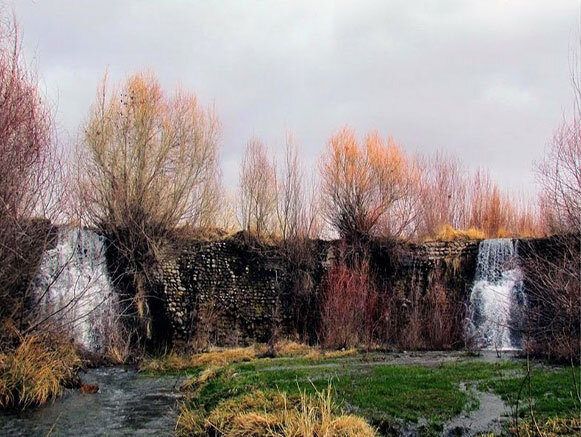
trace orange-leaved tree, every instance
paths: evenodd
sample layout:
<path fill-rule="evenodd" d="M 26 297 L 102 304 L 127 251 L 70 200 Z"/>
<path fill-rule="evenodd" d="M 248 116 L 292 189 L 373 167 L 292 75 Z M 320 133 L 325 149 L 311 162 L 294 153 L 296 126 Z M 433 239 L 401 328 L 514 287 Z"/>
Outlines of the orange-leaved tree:
<path fill-rule="evenodd" d="M 390 138 L 386 141 L 376 133 L 371 133 L 366 136 L 363 144 L 359 143 L 353 130 L 349 128 L 344 128 L 330 138 L 327 148 L 321 159 L 322 187 L 322 199 L 324 206 L 324 214 L 329 224 L 343 237 L 356 240 L 377 234 L 381 228 L 392 236 L 401 236 L 410 224 L 410 210 L 399 209 L 395 207 L 412 195 L 413 179 L 410 175 L 410 164 L 403 150 Z"/>

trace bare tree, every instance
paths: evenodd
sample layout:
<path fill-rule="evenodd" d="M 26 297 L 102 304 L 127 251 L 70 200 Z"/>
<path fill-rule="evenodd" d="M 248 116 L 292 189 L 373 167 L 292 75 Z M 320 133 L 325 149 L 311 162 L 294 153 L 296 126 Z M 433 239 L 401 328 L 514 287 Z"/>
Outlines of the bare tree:
<path fill-rule="evenodd" d="M 86 221 L 104 231 L 108 236 L 119 256 L 120 268 L 130 280 L 122 287 L 131 289 L 134 296 L 133 305 L 143 325 L 143 335 L 151 338 L 150 307 L 146 290 L 150 271 L 163 256 L 168 238 L 178 225 L 185 223 L 201 226 L 211 223 L 219 201 L 216 194 L 219 188 L 218 175 L 218 149 L 221 125 L 213 110 L 202 108 L 194 94 L 181 91 L 170 97 L 165 95 L 153 74 L 138 74 L 129 78 L 120 90 L 109 91 L 105 77 L 84 129 L 84 136 L 80 151 L 83 155 L 79 157 L 80 203 Z"/>
<path fill-rule="evenodd" d="M 314 190 L 309 193 L 309 182 L 300 159 L 300 149 L 294 137 L 290 132 L 286 134 L 285 154 L 282 168 L 275 173 L 276 183 L 276 211 L 277 231 L 283 241 L 296 240 L 316 236 L 318 231 L 318 211 L 317 202 L 313 200 Z"/>
<path fill-rule="evenodd" d="M 0 261 L 0 323 L 15 323 L 20 330 L 27 321 L 24 303 L 28 300 L 30 292 L 30 282 L 34 274 L 43 251 L 50 242 L 50 219 L 55 218 L 63 184 L 60 164 L 55 143 L 55 132 L 51 111 L 39 91 L 36 77 L 22 59 L 18 27 L 15 21 L 3 16 L 0 20 Z"/>
<path fill-rule="evenodd" d="M 284 161 L 282 171 L 279 177 L 275 172 L 276 182 L 276 213 L 278 230 L 283 240 L 285 241 L 298 235 L 301 230 L 301 226 L 305 210 L 305 202 L 302 183 L 304 175 L 300 166 L 298 152 L 298 148 L 292 134 L 287 133 Z"/>
<path fill-rule="evenodd" d="M 253 138 L 247 143 L 240 174 L 240 187 L 239 210 L 241 224 L 244 230 L 253 233 L 259 238 L 271 235 L 274 229 L 276 210 L 276 180 L 274 164 L 269 160 L 264 143 L 257 138 Z M 295 189 L 289 186 L 289 190 Z"/>
<path fill-rule="evenodd" d="M 573 96 L 572 112 L 570 116 L 564 118 L 561 124 L 556 130 L 550 143 L 544 159 L 537 167 L 537 175 L 542 187 L 541 201 L 543 205 L 545 225 L 549 233 L 559 233 L 566 232 L 581 233 L 581 227 L 581 36 L 577 48 L 571 52 L 570 63 L 570 73 Z"/>
<path fill-rule="evenodd" d="M 579 235 L 557 235 L 545 241 L 524 243 L 521 252 L 523 252 L 522 262 L 525 273 L 527 288 L 528 304 L 525 308 L 526 323 L 525 333 L 528 340 L 527 349 L 536 355 L 541 355 L 555 360 L 579 362 L 581 350 L 581 269 L 580 240 Z"/>
<path fill-rule="evenodd" d="M 554 135 L 545 158 L 539 166 L 538 171 L 539 178 L 542 185 L 542 194 L 545 217 L 545 225 L 549 233 L 572 232 L 579 232 L 581 228 L 581 117 L 578 110 L 570 121 L 564 121 L 556 131 Z"/>
<path fill-rule="evenodd" d="M 474 174 L 472 179 L 469 183 L 468 190 L 468 207 L 469 213 L 468 224 L 470 228 L 481 230 L 489 238 L 505 237 L 515 235 L 514 223 L 518 214 L 513 205 L 509 196 L 501 191 L 495 182 L 493 182 L 488 172 L 478 169 Z"/>
<path fill-rule="evenodd" d="M 531 303 L 527 309 L 527 319 L 529 340 L 532 351 L 552 358 L 563 359 L 575 362 L 579 361 L 581 349 L 581 196 L 581 79 L 581 39 L 577 53 L 572 54 L 571 80 L 573 91 L 573 111 L 569 119 L 565 118 L 556 131 L 549 145 L 546 157 L 537 168 L 538 176 L 543 188 L 541 196 L 544 226 L 547 232 L 555 235 L 549 240 L 553 244 L 539 247 L 531 244 L 524 264 Z M 576 381 L 576 393 L 580 403 L 578 380 Z"/>
<path fill-rule="evenodd" d="M 422 164 L 421 191 L 420 199 L 421 207 L 420 235 L 433 237 L 437 235 L 446 224 L 458 229 L 464 229 L 466 225 L 466 207 L 467 185 L 464 175 L 465 171 L 457 158 L 439 151 L 432 157 L 423 160 Z"/>

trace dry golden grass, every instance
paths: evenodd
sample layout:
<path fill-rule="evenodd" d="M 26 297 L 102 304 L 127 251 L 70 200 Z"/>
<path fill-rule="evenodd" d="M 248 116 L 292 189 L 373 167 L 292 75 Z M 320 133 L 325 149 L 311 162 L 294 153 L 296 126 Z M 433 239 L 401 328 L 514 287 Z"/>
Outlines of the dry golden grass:
<path fill-rule="evenodd" d="M 448 225 L 444 225 L 440 230 L 433 240 L 440 241 L 472 240 L 483 239 L 487 238 L 484 232 L 478 229 L 472 228 L 465 230 L 455 230 L 452 226 Z"/>
<path fill-rule="evenodd" d="M 185 405 L 182 405 L 179 412 L 175 430 L 177 436 L 189 437 L 206 436 L 205 417 L 203 412 L 199 410 L 189 408 Z"/>
<path fill-rule="evenodd" d="M 280 424 L 280 419 L 279 415 L 262 412 L 252 412 L 248 413 L 242 413 L 234 417 L 231 428 L 227 434 L 220 433 L 220 435 L 227 435 L 233 437 L 262 436 L 268 436 L 277 435 L 270 431 L 274 429 Z"/>
<path fill-rule="evenodd" d="M 177 372 L 197 367 L 201 367 L 209 371 L 214 371 L 219 368 L 230 364 L 258 359 L 268 351 L 268 347 L 263 344 L 256 344 L 252 346 L 226 349 L 218 348 L 205 353 L 193 354 L 179 354 L 173 351 L 156 358 L 147 358 L 140 363 L 139 369 L 143 372 Z M 319 348 L 288 340 L 282 340 L 276 344 L 275 349 L 276 357 L 305 357 L 313 361 L 318 361 L 355 355 L 358 351 L 354 348 L 345 350 L 323 351 Z"/>
<path fill-rule="evenodd" d="M 196 227 L 186 224 L 175 229 L 173 233 L 176 237 L 185 240 L 202 241 L 206 242 L 223 240 L 232 237 L 236 231 L 232 229 L 225 229 L 214 227 Z"/>
<path fill-rule="evenodd" d="M 107 356 L 110 361 L 114 364 L 120 365 L 125 364 L 129 361 L 130 357 L 131 357 L 129 348 L 125 348 L 117 346 L 113 346 L 107 349 Z"/>
<path fill-rule="evenodd" d="M 270 392 L 264 392 L 259 390 L 250 394 L 220 402 L 217 406 L 208 416 L 205 421 L 207 428 L 214 430 L 221 435 L 232 435 L 232 433 L 239 433 L 245 429 L 242 422 L 246 419 L 250 419 L 249 414 L 261 415 L 263 420 L 256 420 L 255 424 L 277 423 L 280 419 L 276 417 L 279 412 L 284 410 L 287 400 L 286 396 L 278 393 Z M 254 434 L 245 434 L 248 435 L 256 435 Z"/>
<path fill-rule="evenodd" d="M 338 350 L 322 350 L 318 347 L 310 346 L 306 344 L 288 340 L 281 340 L 275 347 L 275 352 L 278 357 L 297 357 L 302 356 L 314 361 L 319 361 L 325 359 L 339 358 L 356 355 L 358 351 L 354 348 Z"/>
<path fill-rule="evenodd" d="M 76 380 L 76 373 L 82 362 L 74 346 L 70 343 L 46 342 L 34 336 L 29 336 L 24 338 L 19 346 L 14 350 L 0 355 L 0 408 L 25 408 L 30 406 L 43 404 L 59 395 L 62 391 L 64 386 Z"/>
<path fill-rule="evenodd" d="M 581 435 L 581 417 L 564 418 L 556 417 L 537 424 L 538 428 L 535 424 L 524 420 L 519 423 L 518 429 L 514 428 L 511 428 L 511 432 L 522 437 L 534 437 L 538 436 L 543 437 L 572 436 L 577 436 Z"/>
<path fill-rule="evenodd" d="M 205 383 L 216 376 L 217 372 L 219 371 L 221 367 L 217 366 L 212 366 L 205 369 L 198 375 L 197 380 L 197 384 L 203 384 Z"/>
<path fill-rule="evenodd" d="M 329 359 L 340 358 L 351 356 L 353 356 L 357 354 L 357 349 L 353 348 L 348 349 L 331 351 L 327 351 L 324 353 L 324 357 Z"/>
<path fill-rule="evenodd" d="M 307 355 L 313 348 L 303 343 L 299 343 L 294 341 L 288 340 L 280 340 L 275 346 L 275 351 L 277 356 L 286 357 L 300 356 Z"/>
<path fill-rule="evenodd" d="M 181 355 L 172 351 L 160 357 L 143 359 L 139 367 L 140 371 L 151 372 L 158 372 L 179 371 L 194 367 L 191 363 L 191 357 L 186 355 Z"/>
<path fill-rule="evenodd" d="M 229 364 L 253 360 L 264 354 L 267 350 L 266 345 L 253 345 L 255 346 L 225 349 L 217 349 L 203 353 L 190 355 L 177 353 L 172 351 L 158 358 L 150 358 L 143 360 L 139 367 L 140 371 L 155 372 L 181 371 L 197 367 L 211 368 L 212 367 L 221 367 Z"/>
<path fill-rule="evenodd" d="M 290 397 L 285 393 L 265 392 L 259 391 L 239 397 L 221 401 L 206 417 L 199 410 L 182 407 L 176 429 L 178 436 L 201 436 L 210 435 L 234 437 L 262 436 L 281 437 L 353 437 L 357 436 L 366 437 L 377 436 L 376 431 L 360 417 L 341 414 L 333 403 L 331 387 L 312 396 L 303 392 L 298 396 Z"/>
<path fill-rule="evenodd" d="M 249 361 L 255 359 L 260 355 L 266 352 L 266 347 L 261 345 L 256 345 L 242 348 L 222 349 L 192 356 L 191 361 L 194 366 L 224 366 L 228 364 Z"/>
<path fill-rule="evenodd" d="M 357 354 L 357 349 L 353 348 L 342 350 L 328 350 L 324 351 L 318 348 L 312 348 L 309 349 L 307 353 L 303 356 L 309 360 L 315 362 L 319 362 L 325 359 L 332 359 L 353 356 Z"/>
<path fill-rule="evenodd" d="M 376 434 L 375 430 L 368 425 L 362 418 L 354 415 L 343 415 L 335 418 L 331 425 L 332 435 L 339 437 L 362 436 L 375 436 Z"/>

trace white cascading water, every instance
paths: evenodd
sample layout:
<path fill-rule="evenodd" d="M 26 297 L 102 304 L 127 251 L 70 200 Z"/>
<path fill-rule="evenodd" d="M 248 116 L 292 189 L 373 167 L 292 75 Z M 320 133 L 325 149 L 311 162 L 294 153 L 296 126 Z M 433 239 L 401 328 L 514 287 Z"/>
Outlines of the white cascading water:
<path fill-rule="evenodd" d="M 109 279 L 105 254 L 105 238 L 91 230 L 67 227 L 63 227 L 58 230 L 56 245 L 43 254 L 38 274 L 34 281 L 36 305 L 39 309 L 38 316 L 43 325 L 61 330 L 72 339 L 93 351 L 101 351 L 107 335 L 118 323 L 117 300 Z"/>
<path fill-rule="evenodd" d="M 470 315 L 468 325 L 468 334 L 480 348 L 489 349 L 504 350 L 519 349 L 523 346 L 519 328 L 521 310 L 524 303 L 522 273 L 518 264 L 517 241 L 508 238 L 483 240 L 479 245 L 475 278 L 470 297 Z"/>

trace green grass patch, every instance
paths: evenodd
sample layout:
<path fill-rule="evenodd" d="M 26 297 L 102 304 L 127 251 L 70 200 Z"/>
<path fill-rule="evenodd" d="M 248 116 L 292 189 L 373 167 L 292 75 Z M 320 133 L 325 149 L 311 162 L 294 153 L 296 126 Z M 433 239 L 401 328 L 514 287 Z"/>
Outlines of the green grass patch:
<path fill-rule="evenodd" d="M 522 370 L 523 365 L 517 362 L 505 361 L 494 363 L 471 361 L 444 364 L 436 367 L 416 365 L 392 365 L 371 361 L 364 357 L 329 359 L 314 363 L 304 357 L 296 358 L 264 359 L 227 366 L 219 370 L 214 377 L 199 386 L 190 389 L 189 402 L 209 413 L 222 400 L 260 390 L 285 392 L 291 395 L 304 391 L 311 395 L 326 388 L 332 381 L 336 401 L 347 410 L 361 415 L 374 423 L 389 421 L 417 422 L 421 417 L 432 423 L 441 424 L 455 415 L 477 408 L 478 403 L 473 391 L 462 388 L 460 383 L 474 383 L 506 377 Z"/>
<path fill-rule="evenodd" d="M 543 368 L 537 366 L 532 369 L 531 374 L 530 393 L 533 403 L 535 415 L 541 419 L 545 419 L 556 416 L 565 417 L 578 417 L 581 413 L 579 402 L 573 383 L 573 371 L 578 382 L 581 373 L 579 367 L 573 368 L 569 367 L 557 368 Z M 529 386 L 525 378 L 526 374 L 522 375 L 485 381 L 479 384 L 479 389 L 492 391 L 500 396 L 510 406 L 514 408 L 518 399 L 519 405 L 519 411 L 524 415 L 529 415 Z"/>
<path fill-rule="evenodd" d="M 355 356 L 336 358 L 307 356 L 257 359 L 252 361 L 234 363 L 213 369 L 210 377 L 202 378 L 203 373 L 196 372 L 186 390 L 186 410 L 194 411 L 202 417 L 210 414 L 227 400 L 235 401 L 253 393 L 285 393 L 292 397 L 303 393 L 314 396 L 332 384 L 334 403 L 347 412 L 360 416 L 376 426 L 389 430 L 393 424 L 414 423 L 427 423 L 427 430 L 441 432 L 446 421 L 457 415 L 477 409 L 479 405 L 477 390 L 498 394 L 509 406 L 513 404 L 526 372 L 526 363 L 521 360 L 508 360 L 491 362 L 465 357 L 436 366 L 388 364 L 384 354 L 360 354 Z M 579 414 L 579 405 L 573 389 L 573 381 L 570 368 L 551 368 L 536 364 L 532 373 L 532 393 L 536 414 L 540 417 L 574 417 Z M 526 386 L 520 398 L 526 397 Z"/>

